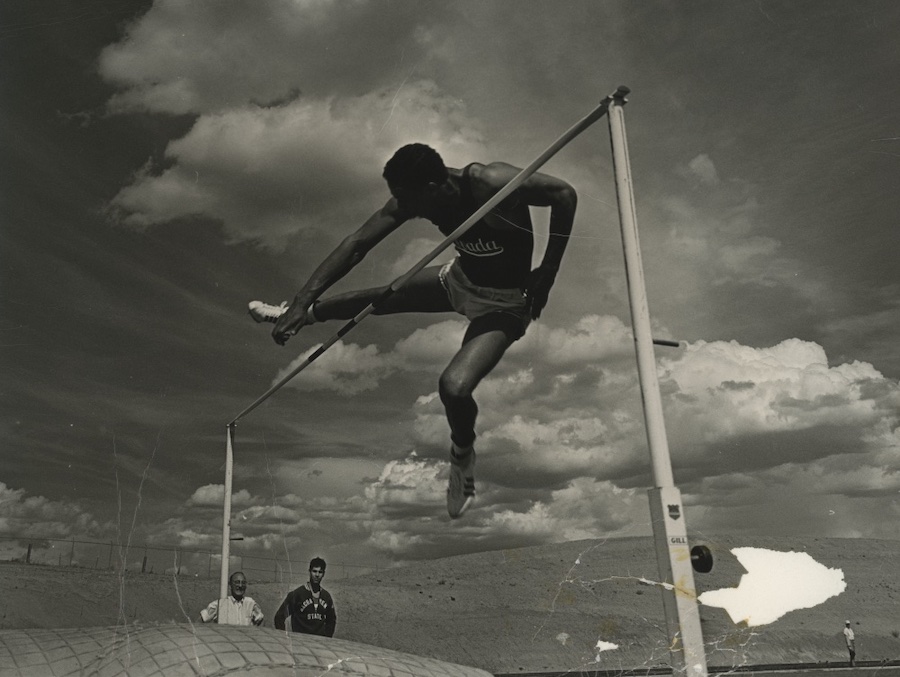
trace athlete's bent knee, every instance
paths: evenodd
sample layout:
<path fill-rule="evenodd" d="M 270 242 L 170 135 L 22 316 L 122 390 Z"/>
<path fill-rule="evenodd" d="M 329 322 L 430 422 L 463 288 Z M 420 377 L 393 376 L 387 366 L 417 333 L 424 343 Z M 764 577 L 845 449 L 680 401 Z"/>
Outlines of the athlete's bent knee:
<path fill-rule="evenodd" d="M 458 400 L 471 398 L 474 388 L 474 386 L 469 378 L 455 370 L 445 370 L 442 374 L 439 381 L 439 393 L 442 401 L 453 400 Z"/>

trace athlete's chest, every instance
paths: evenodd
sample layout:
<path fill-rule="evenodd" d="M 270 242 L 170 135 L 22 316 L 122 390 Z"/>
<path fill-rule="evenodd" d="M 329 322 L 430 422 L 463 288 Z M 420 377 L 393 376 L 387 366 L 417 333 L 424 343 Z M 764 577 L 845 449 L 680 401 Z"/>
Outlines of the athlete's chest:
<path fill-rule="evenodd" d="M 526 206 L 518 204 L 508 205 L 502 204 L 494 207 L 466 232 L 477 232 L 482 235 L 496 231 L 501 238 L 504 232 L 517 231 L 531 231 L 530 215 Z M 454 231 L 477 211 L 478 206 L 463 203 L 459 203 L 426 213 L 423 217 L 438 227 L 444 235 L 448 235 Z"/>

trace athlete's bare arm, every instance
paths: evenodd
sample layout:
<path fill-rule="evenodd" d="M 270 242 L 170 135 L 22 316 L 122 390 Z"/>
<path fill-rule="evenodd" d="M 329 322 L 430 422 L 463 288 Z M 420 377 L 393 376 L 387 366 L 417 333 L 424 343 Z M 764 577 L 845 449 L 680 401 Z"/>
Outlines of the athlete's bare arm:
<path fill-rule="evenodd" d="M 286 341 L 304 326 L 310 323 L 308 316 L 308 308 L 324 292 L 353 269 L 366 255 L 371 249 L 410 218 L 399 208 L 395 199 L 391 198 L 382 208 L 377 211 L 358 229 L 342 241 L 315 270 L 297 294 L 288 309 L 278 320 L 271 334 L 278 345 L 284 345 Z"/>
<path fill-rule="evenodd" d="M 532 317 L 537 319 L 546 303 L 567 246 L 572 229 L 577 205 L 577 195 L 573 187 L 565 181 L 543 173 L 534 173 L 513 193 L 529 206 L 550 207 L 549 238 L 541 263 L 530 275 L 524 290 L 530 301 Z M 472 168 L 473 190 L 477 197 L 486 201 L 517 175 L 522 170 L 506 163 L 497 162 Z"/>

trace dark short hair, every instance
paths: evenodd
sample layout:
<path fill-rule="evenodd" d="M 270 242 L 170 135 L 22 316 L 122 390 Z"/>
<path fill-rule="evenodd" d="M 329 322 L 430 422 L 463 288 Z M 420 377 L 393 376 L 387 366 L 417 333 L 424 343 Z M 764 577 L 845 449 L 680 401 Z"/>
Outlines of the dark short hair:
<path fill-rule="evenodd" d="M 232 583 L 235 576 L 239 574 L 245 577 L 246 580 L 246 575 L 241 571 L 235 571 L 230 575 L 228 580 L 230 584 L 231 583 Z"/>
<path fill-rule="evenodd" d="M 324 571 L 326 568 L 326 564 L 325 560 L 319 557 L 311 559 L 309 566 L 309 571 L 316 567 L 320 567 Z"/>
<path fill-rule="evenodd" d="M 404 146 L 397 150 L 384 167 L 383 176 L 388 183 L 408 188 L 420 188 L 430 183 L 440 184 L 447 180 L 449 173 L 441 157 L 433 148 L 421 143 L 412 143 Z"/>

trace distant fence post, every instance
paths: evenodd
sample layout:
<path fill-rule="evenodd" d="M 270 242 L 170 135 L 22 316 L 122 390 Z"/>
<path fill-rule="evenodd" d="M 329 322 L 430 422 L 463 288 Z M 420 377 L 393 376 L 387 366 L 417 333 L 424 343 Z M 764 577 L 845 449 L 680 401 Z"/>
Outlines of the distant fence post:
<path fill-rule="evenodd" d="M 140 545 L 126 545 L 113 539 L 108 541 L 80 540 L 76 537 L 64 538 L 46 538 L 29 534 L 23 535 L 4 536 L 4 540 L 16 540 L 16 547 L 27 545 L 23 558 L 14 560 L 30 564 L 36 563 L 53 564 L 53 551 L 57 556 L 57 565 L 62 568 L 64 555 L 69 566 L 82 566 L 90 568 L 87 560 L 75 565 L 78 558 L 77 546 L 82 544 L 81 557 L 88 558 L 92 553 L 95 557 L 94 568 L 99 570 L 103 556 L 103 546 L 107 547 L 107 570 L 128 572 L 127 554 L 132 548 L 143 548 L 141 574 L 153 574 L 156 565 L 150 561 L 149 550 L 160 553 L 155 559 L 162 561 L 165 573 L 170 573 L 173 567 L 176 575 L 182 575 L 182 568 L 190 569 L 196 567 L 199 576 L 199 562 L 203 554 L 207 554 L 207 577 L 212 578 L 213 559 L 219 557 L 217 552 L 208 550 L 184 548 L 178 544 Z M 230 554 L 228 562 L 229 569 L 243 569 L 248 567 L 264 578 L 271 572 L 275 583 L 288 583 L 292 581 L 291 556 L 288 552 L 284 561 L 278 556 L 273 557 L 254 553 Z M 345 579 L 352 577 L 362 571 L 379 571 L 378 565 L 336 562 L 332 563 L 335 568 L 335 575 Z M 174 567 L 165 564 L 167 551 L 172 551 Z M 190 563 L 186 566 L 183 559 L 186 552 L 189 556 Z M 62 545 L 69 541 L 68 553 L 64 553 Z M 264 561 L 271 561 L 272 570 L 268 568 Z M 35 549 L 34 538 L 40 541 Z M 43 546 L 43 541 L 49 541 L 49 546 Z M 137 572 L 137 562 L 133 568 Z"/>

